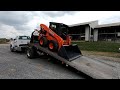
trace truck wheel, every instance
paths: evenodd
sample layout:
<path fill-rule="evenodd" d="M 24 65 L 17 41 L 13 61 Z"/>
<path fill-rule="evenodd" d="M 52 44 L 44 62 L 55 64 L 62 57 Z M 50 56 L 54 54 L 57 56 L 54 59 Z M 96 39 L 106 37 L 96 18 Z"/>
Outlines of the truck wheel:
<path fill-rule="evenodd" d="M 13 49 L 11 44 L 10 47 L 10 51 L 13 52 L 14 52 L 14 46 Z"/>
<path fill-rule="evenodd" d="M 39 41 L 40 46 L 44 46 L 43 47 L 47 46 L 48 40 L 47 41 L 46 37 L 41 37 Z"/>
<path fill-rule="evenodd" d="M 27 50 L 27 57 L 31 59 L 36 58 L 38 55 L 36 49 L 32 47 L 29 47 Z"/>
<path fill-rule="evenodd" d="M 48 46 L 49 50 L 53 51 L 57 51 L 58 49 L 58 45 L 56 41 L 51 40 L 50 42 L 49 40 L 49 45 Z"/>

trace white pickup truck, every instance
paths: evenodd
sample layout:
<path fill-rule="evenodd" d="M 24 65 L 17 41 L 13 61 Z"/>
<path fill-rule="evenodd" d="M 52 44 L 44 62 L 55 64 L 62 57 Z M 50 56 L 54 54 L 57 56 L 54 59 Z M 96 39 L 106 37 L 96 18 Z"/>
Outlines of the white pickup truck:
<path fill-rule="evenodd" d="M 30 43 L 30 37 L 28 36 L 17 36 L 15 39 L 11 40 L 10 44 L 10 48 L 11 52 L 18 51 L 25 51 L 25 50 L 27 47 L 28 43 Z"/>

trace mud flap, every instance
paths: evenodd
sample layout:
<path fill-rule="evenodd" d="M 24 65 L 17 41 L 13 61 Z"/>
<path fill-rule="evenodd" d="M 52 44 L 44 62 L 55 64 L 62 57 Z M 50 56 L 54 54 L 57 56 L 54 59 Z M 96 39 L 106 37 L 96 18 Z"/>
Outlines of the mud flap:
<path fill-rule="evenodd" d="M 82 57 L 82 54 L 80 50 L 76 44 L 72 44 L 74 45 L 66 46 L 62 46 L 58 52 L 58 55 L 64 58 L 69 61 L 75 60 L 75 59 L 80 57 L 81 55 Z"/>

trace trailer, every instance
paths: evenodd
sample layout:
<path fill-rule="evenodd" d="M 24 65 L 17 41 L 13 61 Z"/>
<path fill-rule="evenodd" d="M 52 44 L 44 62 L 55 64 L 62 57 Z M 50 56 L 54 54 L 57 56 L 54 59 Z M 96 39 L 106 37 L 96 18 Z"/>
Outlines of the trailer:
<path fill-rule="evenodd" d="M 47 54 L 55 59 L 60 61 L 68 66 L 72 67 L 77 70 L 84 73 L 85 74 L 93 78 L 98 79 L 114 79 L 118 78 L 118 75 L 116 70 L 115 67 L 110 67 L 112 66 L 103 63 L 99 61 L 91 59 L 82 55 L 80 48 L 76 45 L 78 44 L 72 44 L 71 41 L 70 35 L 68 33 L 69 29 L 68 25 L 66 25 L 62 23 L 50 22 L 50 26 L 49 27 L 45 26 L 47 25 L 41 24 L 40 25 L 41 30 L 36 30 L 32 32 L 30 43 L 27 50 L 27 57 L 31 59 L 32 59 L 39 55 L 44 54 L 42 55 Z"/>
<path fill-rule="evenodd" d="M 30 54 L 33 53 L 31 54 L 35 56 L 36 52 L 40 52 L 41 54 L 41 52 L 49 55 L 62 62 L 71 67 L 72 67 L 77 70 L 84 73 L 85 74 L 93 78 L 94 79 L 119 79 L 119 75 L 118 77 L 117 72 L 115 68 L 111 66 L 96 60 L 91 59 L 82 55 L 78 58 L 71 61 L 69 61 L 64 58 L 60 56 L 56 53 L 51 51 L 47 48 L 43 47 L 40 46 L 38 42 L 34 43 L 30 43 L 28 47 L 27 53 L 27 57 L 30 58 Z"/>

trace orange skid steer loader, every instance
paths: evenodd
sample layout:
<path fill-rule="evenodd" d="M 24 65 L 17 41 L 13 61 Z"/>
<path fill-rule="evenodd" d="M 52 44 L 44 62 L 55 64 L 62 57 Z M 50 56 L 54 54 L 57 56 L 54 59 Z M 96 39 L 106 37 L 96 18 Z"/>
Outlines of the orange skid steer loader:
<path fill-rule="evenodd" d="M 66 25 L 61 23 L 51 22 L 50 23 L 49 27 L 45 26 L 47 25 L 41 24 L 40 25 L 40 29 L 41 27 L 40 33 L 38 38 L 40 46 L 44 47 L 48 47 L 49 50 L 53 52 L 55 52 L 60 56 L 68 60 L 69 61 L 73 60 L 81 56 L 81 52 L 78 47 L 78 46 L 74 44 L 75 45 L 71 44 L 71 38 L 68 34 L 68 28 L 70 28 Z"/>

